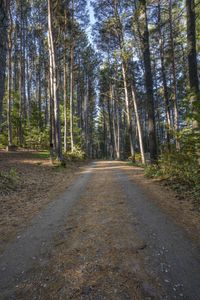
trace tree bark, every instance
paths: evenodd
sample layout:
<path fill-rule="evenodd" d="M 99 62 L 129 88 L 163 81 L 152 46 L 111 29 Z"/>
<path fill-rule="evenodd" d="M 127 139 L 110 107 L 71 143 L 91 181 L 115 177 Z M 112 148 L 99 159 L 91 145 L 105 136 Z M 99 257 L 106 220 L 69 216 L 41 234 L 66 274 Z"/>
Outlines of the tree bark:
<path fill-rule="evenodd" d="M 192 94 L 190 98 L 191 106 L 192 104 L 192 110 L 194 114 L 196 110 L 194 105 L 197 100 L 200 104 L 200 98 L 198 94 L 199 92 L 199 84 L 197 67 L 197 63 L 196 42 L 196 34 L 195 13 L 195 1 L 193 0 L 186 0 L 187 18 L 187 36 L 188 56 L 189 80 L 190 86 L 190 90 Z M 197 121 L 193 120 L 193 128 L 197 128 L 200 124 L 197 123 Z"/>
<path fill-rule="evenodd" d="M 174 39 L 173 26 L 172 7 L 172 0 L 170 0 L 169 3 L 169 13 L 170 31 L 170 42 L 171 46 L 172 62 L 172 69 L 173 83 L 174 97 L 173 102 L 174 100 L 174 127 L 176 132 L 178 132 L 179 128 L 179 116 L 178 112 L 177 93 L 177 88 L 176 69 L 176 63 L 175 54 Z M 176 149 L 179 149 L 180 147 L 180 146 L 178 141 L 176 137 Z"/>
<path fill-rule="evenodd" d="M 159 37 L 160 50 L 161 68 L 162 80 L 163 84 L 164 94 L 165 105 L 166 123 L 167 141 L 167 145 L 169 152 L 170 150 L 170 136 L 171 120 L 170 105 L 168 89 L 166 75 L 165 65 L 164 48 L 162 33 L 161 26 L 161 12 L 160 1 L 162 0 L 159 0 L 158 3 L 158 19 Z"/>
<path fill-rule="evenodd" d="M 57 75 L 56 56 L 55 39 L 53 30 L 52 17 L 52 13 L 51 0 L 48 0 L 48 38 L 49 46 L 50 66 L 50 72 L 51 82 L 52 88 L 51 88 L 53 100 L 54 100 L 54 109 L 55 129 L 55 133 L 57 146 L 56 151 L 57 149 L 57 156 L 59 161 L 63 161 L 62 150 L 61 132 L 60 123 L 60 115 L 59 100 L 57 88 Z"/>
<path fill-rule="evenodd" d="M 145 160 L 144 147 L 143 142 L 143 138 L 141 126 L 140 121 L 138 110 L 138 108 L 136 96 L 135 87 L 133 83 L 131 86 L 132 99 L 134 107 L 135 114 L 136 118 L 137 127 L 138 131 L 139 142 L 140 148 L 140 150 L 142 162 L 145 166 L 146 161 Z"/>
<path fill-rule="evenodd" d="M 132 120 L 132 117 L 130 107 L 130 101 L 128 93 L 128 87 L 127 68 L 127 63 L 124 57 L 125 52 L 124 41 L 123 27 L 121 21 L 118 11 L 118 1 L 114 0 L 114 5 L 115 17 L 118 24 L 117 32 L 120 50 L 121 63 L 122 69 L 122 73 L 124 89 L 125 97 L 125 102 L 126 116 L 127 124 L 129 139 L 131 155 L 133 162 L 135 159 L 135 152 L 133 140 Z"/>
<path fill-rule="evenodd" d="M 0 2 L 0 50 L 1 48 L 0 55 L 0 133 L 1 131 L 2 120 L 3 102 L 4 94 L 5 88 L 4 90 L 5 82 L 5 76 L 6 64 L 7 44 L 7 25 L 8 21 L 7 16 L 7 1 L 5 0 L 1 1 Z"/>
<path fill-rule="evenodd" d="M 64 74 L 63 79 L 64 83 L 63 87 L 64 91 L 64 152 L 67 152 L 67 61 L 66 57 L 67 43 L 66 39 L 67 29 L 67 19 L 66 10 L 65 12 L 65 30 L 64 53 L 64 62 L 63 60 L 64 66 Z"/>
<path fill-rule="evenodd" d="M 70 131 L 71 149 L 72 153 L 74 150 L 74 142 L 73 125 L 73 105 L 74 87 L 74 73 L 73 75 L 74 69 L 73 71 L 74 65 L 74 48 L 73 41 L 71 47 L 70 64 Z"/>
<path fill-rule="evenodd" d="M 125 99 L 126 115 L 127 123 L 129 138 L 131 154 L 133 161 L 135 158 L 135 152 L 134 147 L 132 134 L 132 130 L 131 125 L 132 127 L 131 116 L 130 107 L 130 103 L 128 95 L 128 86 L 126 70 L 125 62 L 124 61 L 122 57 L 122 69 L 123 81 L 124 85 Z"/>
<path fill-rule="evenodd" d="M 153 81 L 151 67 L 151 59 L 150 55 L 149 38 L 148 23 L 147 19 L 146 0 L 141 0 L 141 17 L 140 19 L 143 27 L 142 36 L 142 46 L 144 65 L 145 71 L 145 75 L 146 95 L 147 99 L 148 121 L 148 126 L 149 142 L 150 158 L 152 163 L 156 161 L 157 161 L 157 155 L 158 155 L 156 139 L 155 119 L 154 112 L 154 102 L 153 85 Z"/>
<path fill-rule="evenodd" d="M 9 21 L 8 40 L 8 85 L 7 83 L 8 88 L 8 92 L 7 107 L 7 117 L 8 135 L 8 145 L 11 146 L 12 144 L 12 132 L 11 113 L 11 99 L 12 81 L 12 42 L 13 24 L 11 10 L 10 6 L 10 2 L 8 2 L 8 9 Z"/>

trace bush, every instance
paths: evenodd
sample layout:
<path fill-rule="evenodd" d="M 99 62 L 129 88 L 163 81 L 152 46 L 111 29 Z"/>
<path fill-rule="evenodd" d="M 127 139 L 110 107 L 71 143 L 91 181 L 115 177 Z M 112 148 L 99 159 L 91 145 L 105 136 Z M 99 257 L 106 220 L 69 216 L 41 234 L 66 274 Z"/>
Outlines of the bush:
<path fill-rule="evenodd" d="M 86 155 L 85 152 L 78 147 L 75 147 L 74 151 L 72 152 L 73 151 L 69 151 L 64 154 L 64 158 L 68 161 L 76 162 L 77 161 L 84 161 L 86 159 Z"/>
<path fill-rule="evenodd" d="M 157 164 L 153 164 L 151 165 L 146 165 L 145 168 L 145 176 L 149 178 L 154 178 L 163 176 L 162 170 L 161 169 L 159 165 Z"/>
<path fill-rule="evenodd" d="M 145 167 L 145 173 L 147 177 L 165 179 L 175 190 L 181 194 L 185 194 L 185 196 L 190 197 L 194 200 L 194 202 L 200 206 L 200 173 L 198 148 L 199 139 L 196 133 L 187 130 L 181 132 L 182 136 L 180 141 L 181 149 L 178 151 L 175 150 L 170 153 L 166 152 L 161 155 L 157 165 L 150 165 Z"/>

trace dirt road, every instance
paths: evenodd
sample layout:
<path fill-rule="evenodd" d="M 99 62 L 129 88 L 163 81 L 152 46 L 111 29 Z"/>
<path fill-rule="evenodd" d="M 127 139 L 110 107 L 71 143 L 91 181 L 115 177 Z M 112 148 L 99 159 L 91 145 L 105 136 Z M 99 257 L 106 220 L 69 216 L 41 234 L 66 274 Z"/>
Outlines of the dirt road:
<path fill-rule="evenodd" d="M 188 236 L 184 229 L 177 225 L 167 213 L 162 209 L 142 190 L 131 180 L 123 169 L 121 163 L 113 162 L 95 162 L 84 170 L 76 181 L 60 198 L 53 202 L 35 217 L 25 231 L 18 234 L 15 240 L 9 244 L 0 258 L 0 285 L 1 299 L 142 299 L 186 299 L 196 300 L 200 299 L 200 253 L 198 247 Z"/>

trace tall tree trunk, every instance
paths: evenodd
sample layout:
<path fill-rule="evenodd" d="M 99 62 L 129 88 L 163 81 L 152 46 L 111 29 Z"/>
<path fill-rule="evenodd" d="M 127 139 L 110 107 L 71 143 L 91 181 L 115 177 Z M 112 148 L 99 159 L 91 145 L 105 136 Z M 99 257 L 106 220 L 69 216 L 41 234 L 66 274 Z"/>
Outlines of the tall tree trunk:
<path fill-rule="evenodd" d="M 52 87 L 51 88 L 54 105 L 54 109 L 55 129 L 56 143 L 57 143 L 56 147 L 58 160 L 61 161 L 63 160 L 62 151 L 61 131 L 60 124 L 60 115 L 59 100 L 57 88 L 57 74 L 56 57 L 55 40 L 53 27 L 52 20 L 52 11 L 51 0 L 48 0 L 48 39 L 49 47 L 50 67 L 50 71 L 51 83 Z"/>
<path fill-rule="evenodd" d="M 38 92 L 37 90 L 38 98 L 37 96 L 38 102 L 38 126 L 41 131 L 42 129 L 42 106 L 41 97 L 42 89 L 41 84 L 42 86 L 41 79 L 41 70 L 42 70 L 41 66 L 42 62 L 41 57 L 42 53 L 41 44 L 42 42 L 40 36 L 38 39 L 38 48 L 39 46 L 38 53 L 39 59 L 38 63 L 37 78 L 37 86 Z"/>
<path fill-rule="evenodd" d="M 112 87 L 110 84 L 110 94 L 108 98 L 107 96 L 107 104 L 108 112 L 109 124 L 110 140 L 110 156 L 112 160 L 114 158 L 115 148 L 114 139 L 113 130 L 113 126 L 112 117 L 113 113 L 111 109 L 112 105 L 113 98 Z"/>
<path fill-rule="evenodd" d="M 148 126 L 149 140 L 149 144 L 150 156 L 151 162 L 155 162 L 157 160 L 158 150 L 157 152 L 156 133 L 155 125 L 154 106 L 153 84 L 153 83 L 151 67 L 151 59 L 150 55 L 149 38 L 148 23 L 147 19 L 146 0 L 141 0 L 141 17 L 140 19 L 142 23 L 143 28 L 142 37 L 142 46 L 144 65 L 145 71 L 145 75 L 146 95 L 147 99 L 148 119 Z"/>
<path fill-rule="evenodd" d="M 120 159 L 120 147 L 119 124 L 119 114 L 118 109 L 116 103 L 114 88 L 113 84 L 111 87 L 111 96 L 112 112 L 112 122 L 113 130 L 114 148 L 114 154 L 117 159 Z"/>
<path fill-rule="evenodd" d="M 196 110 L 194 105 L 197 100 L 200 104 L 200 96 L 198 95 L 199 91 L 199 84 L 197 67 L 197 63 L 196 42 L 196 34 L 195 13 L 195 1 L 193 0 L 186 0 L 187 18 L 187 36 L 188 56 L 189 77 L 190 88 L 192 95 L 190 99 L 193 113 L 195 113 L 195 109 Z M 200 124 L 197 123 L 197 121 L 193 120 L 193 128 L 197 128 Z"/>
<path fill-rule="evenodd" d="M 67 58 L 66 60 L 67 43 L 66 37 L 67 31 L 67 19 L 66 10 L 65 12 L 65 33 L 64 50 L 64 62 L 63 60 L 64 66 L 64 71 L 63 69 L 64 74 L 63 78 L 64 82 L 63 86 L 64 92 L 64 152 L 67 152 Z"/>
<path fill-rule="evenodd" d="M 30 118 L 31 110 L 30 112 L 31 96 L 31 78 L 29 70 L 30 66 L 30 59 L 29 55 L 27 55 L 28 57 L 26 61 L 26 70 L 27 82 L 26 80 L 27 84 L 27 88 L 26 86 L 27 90 L 27 119 L 28 123 L 30 122 Z"/>
<path fill-rule="evenodd" d="M 72 13 L 71 20 L 71 33 L 70 39 L 71 37 L 70 57 L 70 132 L 71 150 L 73 153 L 74 149 L 74 141 L 73 116 L 74 115 L 73 112 L 74 104 L 73 106 L 74 88 L 74 49 L 75 45 L 74 36 L 74 28 L 73 30 L 74 22 L 74 0 L 72 0 L 71 5 L 71 15 Z"/>
<path fill-rule="evenodd" d="M 161 66 L 161 70 L 162 78 L 164 93 L 165 106 L 166 122 L 167 141 L 167 145 L 169 152 L 170 150 L 170 136 L 171 120 L 170 105 L 168 89 L 167 84 L 165 67 L 164 54 L 164 48 L 162 32 L 161 25 L 162 20 L 161 19 L 161 8 L 160 1 L 162 0 L 159 0 L 158 3 L 158 22 L 159 34 L 160 50 Z"/>
<path fill-rule="evenodd" d="M 126 114 L 127 125 L 129 138 L 131 154 L 133 161 L 135 160 L 135 152 L 133 140 L 132 129 L 131 113 L 130 108 L 130 103 L 128 93 L 128 84 L 126 70 L 126 65 L 122 57 L 122 70 L 123 80 L 125 96 L 125 100 Z"/>
<path fill-rule="evenodd" d="M 84 97 L 83 114 L 84 128 L 84 132 L 85 146 L 86 152 L 89 157 L 89 150 L 88 146 L 89 144 L 88 127 L 88 112 L 89 96 L 89 84 L 88 79 L 86 74 L 86 89 Z"/>
<path fill-rule="evenodd" d="M 2 118 L 3 105 L 5 78 L 6 62 L 7 42 L 7 1 L 5 0 L 1 0 L 0 3 L 0 50 L 1 48 L 0 53 L 0 130 L 1 132 Z"/>
<path fill-rule="evenodd" d="M 169 0 L 169 13 L 170 31 L 170 42 L 171 46 L 172 62 L 172 69 L 173 83 L 174 97 L 173 102 L 174 100 L 174 127 L 176 132 L 178 132 L 179 128 L 179 116 L 178 112 L 177 93 L 177 88 L 176 69 L 176 64 L 175 53 L 174 40 L 173 25 L 172 6 L 172 0 Z M 179 149 L 180 147 L 180 146 L 178 141 L 176 137 L 176 149 Z"/>
<path fill-rule="evenodd" d="M 53 130 L 54 124 L 53 119 L 54 121 L 53 114 L 53 107 L 52 90 L 52 85 L 51 78 L 52 80 L 50 73 L 50 69 L 49 67 L 48 78 L 49 76 L 48 82 L 48 86 L 49 104 L 49 120 L 50 124 L 49 131 L 49 140 L 50 158 L 50 162 L 53 163 L 53 157 L 54 143 L 54 139 Z M 50 66 L 52 65 L 50 61 Z M 51 62 L 51 57 L 50 60 Z"/>
<path fill-rule="evenodd" d="M 66 57 L 66 53 L 64 53 L 64 78 L 63 76 L 64 83 L 64 87 L 63 85 L 64 91 L 64 152 L 68 151 L 67 150 L 67 66 Z"/>
<path fill-rule="evenodd" d="M 11 99 L 12 81 L 12 39 L 13 27 L 13 23 L 10 5 L 10 3 L 8 3 L 8 8 L 9 22 L 8 41 L 8 85 L 7 83 L 8 88 L 8 92 L 7 109 L 7 117 L 8 135 L 8 145 L 11 146 L 12 144 L 12 132 L 11 113 Z"/>
<path fill-rule="evenodd" d="M 70 132 L 71 150 L 73 153 L 74 149 L 74 142 L 73 125 L 73 105 L 74 87 L 74 54 L 74 42 L 72 41 L 70 57 Z"/>
<path fill-rule="evenodd" d="M 131 87 L 132 98 L 135 114 L 136 118 L 136 122 L 137 126 L 139 140 L 140 150 L 142 162 L 144 164 L 146 163 L 145 158 L 144 150 L 143 139 L 142 131 L 140 121 L 138 110 L 137 100 L 136 95 L 136 91 L 135 84 L 132 84 Z"/>
<path fill-rule="evenodd" d="M 19 104 L 19 143 L 22 148 L 23 140 L 23 118 L 24 100 L 24 87 L 23 89 L 24 79 L 23 66 L 24 62 L 23 51 L 23 10 L 23 5 L 21 0 L 20 7 L 20 62 L 19 60 L 20 65 L 19 84 L 20 103 Z"/>
<path fill-rule="evenodd" d="M 127 68 L 127 62 L 124 57 L 125 47 L 124 38 L 123 27 L 118 11 L 118 1 L 114 0 L 114 5 L 115 17 L 119 27 L 119 29 L 117 32 L 120 50 L 121 61 L 124 90 L 125 96 L 125 104 L 126 114 L 127 126 L 129 138 L 130 145 L 131 155 L 133 162 L 135 159 L 135 152 L 133 140 L 132 120 L 132 118 L 130 106 L 130 101 L 128 93 L 128 87 Z"/>

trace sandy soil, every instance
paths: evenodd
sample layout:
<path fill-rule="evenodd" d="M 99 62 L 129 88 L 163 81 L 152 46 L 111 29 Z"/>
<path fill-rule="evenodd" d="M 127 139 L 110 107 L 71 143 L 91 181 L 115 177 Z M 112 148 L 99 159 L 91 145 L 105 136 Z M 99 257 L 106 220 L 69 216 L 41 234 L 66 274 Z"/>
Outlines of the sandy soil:
<path fill-rule="evenodd" d="M 78 173 L 80 164 L 70 164 L 65 168 L 52 167 L 50 164 L 48 159 L 37 158 L 37 152 L 18 151 L 16 152 L 7 152 L 0 150 L 0 171 L 5 173 L 14 170 L 17 178 L 16 183 L 12 185 L 12 189 L 4 189 L 0 188 L 0 237 L 1 235 L 0 254 L 5 247 L 6 244 L 16 236 L 20 231 L 26 227 L 32 217 L 36 214 L 50 202 L 54 200 L 57 196 L 70 186 Z"/>

